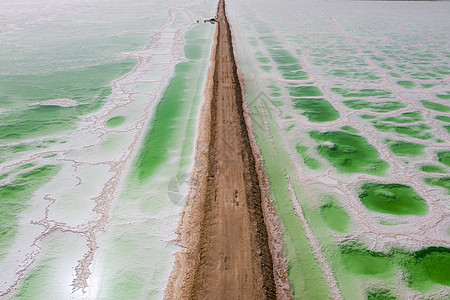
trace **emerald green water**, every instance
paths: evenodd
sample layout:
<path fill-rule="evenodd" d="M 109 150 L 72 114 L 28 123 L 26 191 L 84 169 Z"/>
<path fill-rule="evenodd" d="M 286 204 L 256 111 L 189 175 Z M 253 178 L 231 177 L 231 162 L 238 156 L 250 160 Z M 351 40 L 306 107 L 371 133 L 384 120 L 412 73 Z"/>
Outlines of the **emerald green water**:
<path fill-rule="evenodd" d="M 313 170 L 317 170 L 321 168 L 321 164 L 315 159 L 308 155 L 308 147 L 300 145 L 297 145 L 296 148 L 297 152 L 302 156 L 303 161 L 307 167 L 308 167 Z"/>
<path fill-rule="evenodd" d="M 127 117 L 121 116 L 116 116 L 118 117 L 113 117 L 106 121 L 106 126 L 110 128 L 114 128 L 119 126 L 123 124 L 125 122 L 126 118 Z"/>
<path fill-rule="evenodd" d="M 436 116 L 435 119 L 445 122 L 450 123 L 450 117 L 446 116 Z"/>
<path fill-rule="evenodd" d="M 397 81 L 397 84 L 401 86 L 406 89 L 414 89 L 412 88 L 416 87 L 416 84 L 414 82 L 410 81 Z"/>
<path fill-rule="evenodd" d="M 283 45 L 277 39 L 276 37 L 270 36 L 260 36 L 259 38 L 263 43 L 265 46 L 270 47 L 280 47 Z"/>
<path fill-rule="evenodd" d="M 402 141 L 386 140 L 386 142 L 388 145 L 391 151 L 398 156 L 416 157 L 422 155 L 423 155 L 424 152 L 423 152 L 426 147 L 427 146 L 415 143 Z"/>
<path fill-rule="evenodd" d="M 197 88 L 198 78 L 200 78 L 198 61 L 203 58 L 209 49 L 206 50 L 205 29 L 202 25 L 192 27 L 186 34 L 186 43 L 185 48 L 186 56 L 190 61 L 178 63 L 175 68 L 175 73 L 156 108 L 156 111 L 150 125 L 150 128 L 146 135 L 140 152 L 135 163 L 138 176 L 141 181 L 146 179 L 153 175 L 160 166 L 170 158 L 168 151 L 173 144 L 177 142 L 177 136 L 183 129 L 175 125 L 192 104 L 192 102 L 185 99 L 186 91 L 189 89 Z"/>
<path fill-rule="evenodd" d="M 410 287 L 423 293 L 429 291 L 437 285 L 443 285 L 450 286 L 450 249 L 442 247 L 430 247 L 415 252 L 411 252 L 401 249 L 394 249 L 387 253 L 371 251 L 358 244 L 350 244 L 341 246 L 341 254 L 344 265 L 348 271 L 357 275 L 361 275 L 373 277 L 386 280 L 392 277 L 395 269 L 399 269 L 406 273 L 406 281 Z"/>
<path fill-rule="evenodd" d="M 392 101 L 374 102 L 363 100 L 347 100 L 342 102 L 351 109 L 358 110 L 365 109 L 369 109 L 370 111 L 377 112 L 388 112 L 397 110 L 403 108 L 407 107 L 407 105 L 401 102 L 397 101 Z"/>
<path fill-rule="evenodd" d="M 265 64 L 270 63 L 270 59 L 264 56 L 261 56 L 257 57 L 258 62 L 264 63 Z"/>
<path fill-rule="evenodd" d="M 449 194 L 450 196 L 450 177 L 444 177 L 440 178 L 425 178 L 424 182 L 431 186 L 440 187 L 441 187 L 447 190 L 447 194 Z"/>
<path fill-rule="evenodd" d="M 23 153 L 34 150 L 43 149 L 47 149 L 52 145 L 58 142 L 57 140 L 53 139 L 48 139 L 46 140 L 37 141 L 33 142 L 23 143 L 11 146 L 0 146 L 0 162 L 8 161 L 6 160 L 16 158 Z M 65 141 L 59 141 L 60 144 Z"/>
<path fill-rule="evenodd" d="M 271 101 L 272 104 L 277 107 L 281 107 L 285 105 L 284 102 L 280 101 Z"/>
<path fill-rule="evenodd" d="M 382 99 L 383 98 L 391 98 L 392 94 L 392 92 L 378 89 L 364 89 L 356 90 L 358 89 L 337 88 L 332 88 L 331 90 L 337 94 L 341 95 L 341 96 L 346 98 L 355 97 L 373 97 Z"/>
<path fill-rule="evenodd" d="M 295 109 L 300 109 L 305 111 L 301 114 L 305 116 L 312 122 L 319 123 L 332 121 L 337 120 L 340 116 L 339 112 L 326 100 L 322 98 L 293 98 L 292 100 Z"/>
<path fill-rule="evenodd" d="M 398 116 L 392 117 L 382 118 L 379 120 L 386 122 L 391 122 L 400 124 L 409 123 L 413 123 L 422 121 L 426 121 L 425 120 L 422 115 L 422 111 L 412 111 L 414 112 L 409 112 L 403 113 Z"/>
<path fill-rule="evenodd" d="M 421 101 L 421 102 L 424 107 L 430 109 L 440 112 L 442 112 L 446 113 L 450 112 L 450 107 L 446 105 L 430 101 L 426 100 Z"/>
<path fill-rule="evenodd" d="M 414 125 L 403 126 L 399 126 L 389 123 L 376 122 L 374 122 L 374 126 L 378 131 L 385 132 L 396 133 L 400 135 L 411 136 L 409 137 L 425 140 L 431 140 L 434 136 L 430 133 L 426 131 L 432 130 L 432 127 L 423 123 L 418 124 Z"/>
<path fill-rule="evenodd" d="M 270 56 L 277 66 L 277 68 L 281 75 L 283 79 L 290 80 L 308 80 L 308 74 L 303 71 L 298 59 L 293 56 L 288 50 L 282 48 L 282 44 L 278 41 L 276 37 L 266 35 L 259 38 L 267 48 Z M 269 63 L 268 58 L 264 57 L 261 51 L 258 51 L 256 56 L 258 61 L 265 64 Z M 273 67 L 269 66 L 260 66 L 264 71 L 268 72 Z M 261 29 L 261 28 L 257 31 L 267 33 L 271 30 Z"/>
<path fill-rule="evenodd" d="M 364 115 L 360 115 L 360 118 L 367 120 L 370 120 L 377 119 L 377 117 L 373 115 L 362 114 Z"/>
<path fill-rule="evenodd" d="M 174 140 L 177 128 L 173 126 L 177 119 L 183 111 L 183 106 L 188 104 L 183 99 L 184 90 L 188 87 L 192 63 L 188 62 L 178 63 L 175 69 L 175 75 L 171 80 L 165 92 L 156 109 L 155 115 L 151 123 L 151 127 L 145 138 L 144 142 L 136 162 L 138 173 L 140 180 L 144 180 L 153 175 L 160 165 L 169 158 L 167 151 L 169 144 Z"/>
<path fill-rule="evenodd" d="M 280 71 L 282 78 L 286 79 L 287 80 L 306 80 L 309 78 L 307 72 L 301 71 L 302 67 L 298 64 L 294 64 L 292 65 L 278 65 L 277 69 Z"/>
<path fill-rule="evenodd" d="M 422 216 L 427 214 L 428 210 L 428 206 L 425 200 L 418 195 L 411 187 L 400 184 L 393 184 L 371 183 L 368 182 L 363 184 L 360 188 L 359 197 L 362 203 L 369 209 L 376 212 L 398 215 L 415 215 Z"/>
<path fill-rule="evenodd" d="M 346 131 L 352 134 L 360 134 L 360 131 L 350 126 L 342 126 L 340 129 L 344 131 Z"/>
<path fill-rule="evenodd" d="M 280 161 L 289 162 L 289 157 L 285 150 L 275 145 L 282 145 L 278 135 L 275 135 L 277 126 L 271 123 L 270 125 L 272 137 L 276 143 L 272 143 L 270 138 L 263 138 L 267 132 L 255 126 L 258 138 L 258 145 L 264 157 L 271 157 L 275 159 L 265 159 L 264 164 L 266 172 L 270 181 L 271 193 L 274 200 L 274 205 L 281 219 L 281 224 L 285 246 L 285 254 L 288 264 L 288 276 L 292 285 L 294 297 L 296 299 L 304 298 L 309 299 L 330 299 L 329 292 L 325 277 L 315 257 L 311 248 L 310 243 L 305 234 L 305 230 L 299 218 L 294 211 L 291 198 L 289 191 L 289 181 L 286 177 L 287 168 L 288 164 L 280 163 Z M 251 106 L 254 123 L 259 122 L 261 117 L 258 105 L 253 103 Z"/>
<path fill-rule="evenodd" d="M 277 65 L 295 65 L 297 70 L 298 69 L 302 67 L 298 67 L 299 63 L 298 59 L 293 56 L 290 52 L 284 49 L 276 49 L 272 48 L 268 50 L 271 57 Z"/>
<path fill-rule="evenodd" d="M 291 201 L 291 196 L 288 189 L 289 182 L 286 180 L 284 167 L 277 160 L 265 160 L 265 167 L 270 181 L 271 191 L 275 201 L 274 205 L 282 221 L 283 238 L 285 245 L 285 256 L 288 262 L 288 276 L 292 285 L 294 297 L 296 299 L 304 298 L 309 299 L 329 299 L 329 292 L 323 272 L 320 268 L 311 248 L 310 243 L 305 234 L 305 230 L 294 210 Z M 262 152 L 267 155 L 271 153 L 276 155 L 268 140 L 264 142 L 260 140 L 259 145 Z"/>
<path fill-rule="evenodd" d="M 12 113 L 0 119 L 0 140 L 9 141 L 45 136 L 56 133 L 69 131 L 76 128 L 76 123 L 79 119 L 78 117 L 98 110 L 102 105 L 104 100 L 110 92 L 109 87 L 104 91 L 107 91 L 106 95 L 88 104 L 84 104 L 73 107 L 45 106 L 36 106 L 30 109 Z M 22 122 L 15 122 L 18 118 Z"/>
<path fill-rule="evenodd" d="M 337 232 L 342 233 L 348 233 L 350 228 L 351 222 L 350 216 L 347 213 L 340 205 L 338 205 L 336 201 L 331 201 L 324 205 L 320 209 L 320 213 L 325 222 L 329 227 L 331 229 Z"/>
<path fill-rule="evenodd" d="M 36 166 L 36 164 L 34 163 L 27 163 L 23 165 L 22 165 L 17 168 L 17 170 L 22 170 L 31 168 Z"/>
<path fill-rule="evenodd" d="M 372 289 L 367 292 L 367 300 L 397 300 L 398 298 L 393 295 L 390 290 L 384 289 Z"/>
<path fill-rule="evenodd" d="M 365 72 L 358 69 L 354 69 L 348 68 L 350 69 L 341 69 L 331 70 L 331 71 L 327 73 L 332 76 L 348 78 L 357 79 L 363 81 L 379 81 L 381 78 L 375 75 L 374 73 L 370 72 Z"/>
<path fill-rule="evenodd" d="M 272 66 L 264 65 L 265 66 L 260 66 L 261 69 L 265 72 L 270 73 L 270 71 L 271 71 L 273 67 Z"/>
<path fill-rule="evenodd" d="M 442 247 L 430 247 L 414 253 L 409 257 L 404 258 L 402 268 L 409 274 L 408 283 L 412 288 L 421 291 L 428 291 L 436 284 L 450 286 L 450 249 Z M 407 255 L 402 253 L 405 257 Z"/>
<path fill-rule="evenodd" d="M 79 69 L 55 72 L 47 74 L 20 76 L 0 76 L 0 108 L 5 108 L 9 111 L 0 115 L 0 140 L 10 141 L 38 137 L 75 129 L 78 117 L 96 111 L 103 105 L 103 101 L 110 95 L 111 91 L 109 85 L 111 81 L 131 71 L 136 64 L 138 60 L 129 58 L 115 62 Z M 78 105 L 74 107 L 44 106 L 28 106 L 28 104 L 53 99 L 69 99 L 77 101 Z"/>
<path fill-rule="evenodd" d="M 446 169 L 440 166 L 434 165 L 422 165 L 420 168 L 421 171 L 431 173 L 448 173 L 448 171 L 446 171 Z"/>
<path fill-rule="evenodd" d="M 366 249 L 365 250 L 363 246 L 351 244 L 342 247 L 341 258 L 344 265 L 348 271 L 356 275 L 362 276 L 366 276 L 375 277 L 381 279 L 387 279 L 393 277 L 395 268 L 395 264 L 391 260 L 387 259 L 387 255 L 382 253 L 373 252 Z"/>
<path fill-rule="evenodd" d="M 18 229 L 19 224 L 18 224 L 21 213 L 28 207 L 28 202 L 31 198 L 34 192 L 51 180 L 58 172 L 60 170 L 60 166 L 56 165 L 46 165 L 28 171 L 20 173 L 9 183 L 0 186 L 0 255 L 0 260 L 4 257 L 8 248 L 13 242 Z M 18 168 L 19 170 L 24 168 Z"/>
<path fill-rule="evenodd" d="M 281 93 L 277 92 L 273 92 L 269 95 L 272 97 L 280 97 L 283 95 Z"/>
<path fill-rule="evenodd" d="M 440 151 L 442 152 L 438 152 L 437 154 L 439 162 L 449 167 L 450 167 L 450 151 Z"/>
<path fill-rule="evenodd" d="M 424 80 L 442 80 L 443 78 L 443 77 L 433 73 L 419 72 L 415 73 L 412 73 L 411 76 L 413 79 Z"/>
<path fill-rule="evenodd" d="M 342 173 L 366 173 L 380 176 L 384 176 L 389 166 L 385 161 L 381 160 L 378 152 L 375 147 L 369 144 L 365 138 L 361 136 L 339 131 L 329 132 L 321 132 L 313 131 L 309 133 L 311 137 L 318 142 L 330 142 L 334 145 L 319 145 L 317 148 L 321 155 L 332 163 L 334 167 Z"/>
<path fill-rule="evenodd" d="M 297 86 L 293 87 L 288 87 L 289 92 L 290 96 L 295 97 L 312 97 L 323 96 L 323 94 L 317 87 L 313 86 Z"/>
<path fill-rule="evenodd" d="M 444 100 L 450 100 L 450 92 L 446 92 L 446 94 L 438 94 L 437 97 Z"/>
<path fill-rule="evenodd" d="M 96 98 L 104 98 L 105 90 L 109 90 L 109 86 L 110 82 L 118 78 L 131 71 L 137 63 L 137 59 L 128 58 L 114 62 L 72 70 L 61 71 L 45 74 L 17 76 L 0 76 L 0 85 L 1 95 L 0 108 L 7 109 L 14 107 L 26 108 L 26 105 L 31 103 L 54 99 L 71 99 L 76 101 L 81 104 L 89 103 Z"/>

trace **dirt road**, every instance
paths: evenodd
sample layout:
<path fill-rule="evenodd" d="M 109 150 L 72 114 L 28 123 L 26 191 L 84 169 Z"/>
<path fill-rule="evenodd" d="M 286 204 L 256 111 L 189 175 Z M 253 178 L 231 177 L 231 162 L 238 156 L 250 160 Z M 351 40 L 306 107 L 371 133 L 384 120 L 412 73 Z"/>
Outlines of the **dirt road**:
<path fill-rule="evenodd" d="M 276 293 L 272 258 L 268 241 L 268 235 L 261 202 L 261 190 L 254 157 L 245 121 L 242 103 L 243 98 L 234 55 L 230 27 L 226 17 L 224 0 L 220 0 L 217 13 L 217 26 L 212 78 L 208 102 L 203 109 L 199 139 L 197 143 L 196 171 L 193 176 L 199 180 L 191 192 L 191 196 L 182 218 L 181 235 L 187 250 L 177 258 L 175 270 L 168 287 L 170 299 L 276 299 Z"/>

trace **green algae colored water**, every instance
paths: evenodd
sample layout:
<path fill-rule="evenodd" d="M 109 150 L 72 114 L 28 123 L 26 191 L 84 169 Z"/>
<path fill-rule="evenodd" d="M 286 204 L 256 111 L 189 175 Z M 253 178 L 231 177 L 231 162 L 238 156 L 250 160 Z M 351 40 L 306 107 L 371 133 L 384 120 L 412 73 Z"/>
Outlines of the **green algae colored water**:
<path fill-rule="evenodd" d="M 16 158 L 24 152 L 35 150 L 43 149 L 47 149 L 48 148 L 53 144 L 57 143 L 57 140 L 51 139 L 49 140 L 44 140 L 32 142 L 29 142 L 18 144 L 11 146 L 0 146 L 0 162 L 3 162 L 8 160 L 9 159 L 14 159 Z M 62 141 L 58 142 L 62 144 Z"/>
<path fill-rule="evenodd" d="M 343 263 L 346 269 L 350 272 L 356 275 L 363 276 L 368 276 L 383 279 L 391 278 L 394 274 L 395 264 L 388 259 L 386 254 L 374 252 L 364 249 L 364 247 L 357 245 L 348 245 L 343 247 L 342 246 L 341 254 Z"/>
<path fill-rule="evenodd" d="M 450 249 L 442 247 L 430 247 L 413 253 L 412 257 L 407 257 L 402 260 L 403 267 L 407 272 L 409 276 L 408 281 L 409 285 L 414 289 L 421 291 L 426 291 L 432 288 L 436 284 L 450 286 Z M 408 254 L 402 253 L 404 257 Z"/>
<path fill-rule="evenodd" d="M 27 163 L 23 165 L 22 165 L 17 168 L 17 170 L 22 170 L 31 168 L 36 166 L 36 164 L 34 163 Z"/>
<path fill-rule="evenodd" d="M 175 73 L 156 108 L 156 111 L 150 125 L 150 129 L 147 133 L 144 140 L 143 145 L 136 161 L 136 167 L 138 171 L 138 176 L 141 181 L 150 177 L 169 157 L 168 150 L 172 144 L 177 142 L 177 136 L 183 128 L 174 125 L 183 115 L 192 104 L 195 99 L 188 101 L 185 99 L 188 90 L 195 89 L 198 93 L 197 80 L 202 76 L 199 72 L 200 60 L 209 50 L 204 46 L 209 44 L 201 37 L 205 35 L 205 28 L 201 26 L 195 26 L 186 33 L 186 38 L 185 53 L 189 61 L 178 63 L 175 68 Z M 198 95 L 192 97 L 198 97 Z"/>
<path fill-rule="evenodd" d="M 422 216 L 427 214 L 428 210 L 428 206 L 425 200 L 418 195 L 411 187 L 400 184 L 392 184 L 372 183 L 368 182 L 363 184 L 360 189 L 359 197 L 362 203 L 369 209 L 376 212 L 398 215 L 413 215 Z"/>
<path fill-rule="evenodd" d="M 56 99 L 71 99 L 77 101 L 77 103 L 89 103 L 95 98 L 100 96 L 105 88 L 109 88 L 110 82 L 124 75 L 132 70 L 137 63 L 137 59 L 128 58 L 119 61 L 88 67 L 45 74 L 17 76 L 0 76 L 0 88 L 3 92 L 0 107 L 3 108 L 19 107 L 24 108 L 24 105 L 47 100 Z"/>
<path fill-rule="evenodd" d="M 278 65 L 277 69 L 280 71 L 282 78 L 286 79 L 287 80 L 306 80 L 309 78 L 307 73 L 300 70 L 302 69 L 301 65 L 297 64 L 294 64 L 290 65 Z"/>
<path fill-rule="evenodd" d="M 389 166 L 385 161 L 381 160 L 378 152 L 375 147 L 369 144 L 365 138 L 361 136 L 339 131 L 329 132 L 321 132 L 313 131 L 309 133 L 311 137 L 318 142 L 331 142 L 333 145 L 321 145 L 317 147 L 320 154 L 331 162 L 335 168 L 339 170 L 342 173 L 366 173 L 380 176 L 384 176 Z"/>
<path fill-rule="evenodd" d="M 294 170 L 285 170 L 289 165 L 289 157 L 283 148 L 277 145 L 283 145 L 277 132 L 278 128 L 275 124 L 269 123 L 272 137 L 263 138 L 267 133 L 259 127 L 254 127 L 258 138 L 258 145 L 264 157 L 270 157 L 274 159 L 265 159 L 264 163 L 266 172 L 269 178 L 272 196 L 274 200 L 274 205 L 281 219 L 283 235 L 283 239 L 285 244 L 285 254 L 288 264 L 288 276 L 292 286 L 295 300 L 304 298 L 309 299 L 330 299 L 329 290 L 324 274 L 319 265 L 313 253 L 308 239 L 305 234 L 305 230 L 294 210 L 292 203 L 292 197 L 289 192 L 289 181 L 286 177 L 286 173 L 294 174 Z M 252 109 L 252 116 L 255 123 L 262 121 L 261 113 L 258 104 L 254 104 L 249 107 Z M 273 138 L 275 143 L 270 142 Z M 280 163 L 281 160 L 286 163 Z"/>
<path fill-rule="evenodd" d="M 0 88 L 2 92 L 0 108 L 6 108 L 10 111 L 0 116 L 0 140 L 10 141 L 43 136 L 74 129 L 79 116 L 94 112 L 102 106 L 104 100 L 111 94 L 110 82 L 131 71 L 137 62 L 137 59 L 125 59 L 121 61 L 75 70 L 57 72 L 49 74 L 22 76 L 0 76 Z M 75 100 L 78 105 L 73 107 L 62 107 L 51 105 L 27 107 L 28 104 L 54 99 L 68 99 Z"/>
<path fill-rule="evenodd" d="M 265 64 L 266 64 L 270 63 L 270 59 L 264 56 L 261 56 L 257 57 L 258 62 Z"/>
<path fill-rule="evenodd" d="M 422 121 L 426 121 L 425 120 L 422 115 L 422 111 L 415 111 L 411 112 L 407 112 L 395 117 L 390 117 L 379 119 L 382 121 L 387 122 L 391 122 L 400 124 L 409 123 L 413 123 Z"/>
<path fill-rule="evenodd" d="M 430 101 L 426 100 L 422 100 L 424 101 L 421 101 L 423 106 L 426 108 L 431 109 L 436 111 L 441 112 L 447 113 L 450 112 L 450 107 L 446 105 Z"/>
<path fill-rule="evenodd" d="M 378 130 L 382 132 L 387 132 L 396 133 L 400 135 L 411 136 L 409 137 L 425 140 L 431 140 L 434 136 L 429 132 L 432 128 L 432 127 L 423 123 L 418 124 L 414 125 L 402 126 L 398 126 L 391 123 L 386 123 L 374 121 L 374 127 Z"/>
<path fill-rule="evenodd" d="M 295 97 L 318 97 L 323 96 L 323 93 L 317 87 L 313 86 L 297 86 L 293 87 L 288 87 L 289 92 L 290 96 Z"/>
<path fill-rule="evenodd" d="M 56 175 L 60 169 L 60 166 L 56 165 L 45 165 L 19 174 L 10 183 L 0 186 L 0 261 L 6 253 L 7 249 L 12 243 L 17 232 L 20 215 L 28 206 L 28 202 L 31 198 L 34 192 L 51 180 Z"/>
<path fill-rule="evenodd" d="M 326 100 L 322 98 L 293 98 L 292 100 L 295 109 L 300 109 L 305 111 L 301 114 L 308 118 L 310 122 L 320 123 L 332 121 L 337 120 L 340 116 L 339 112 Z"/>
<path fill-rule="evenodd" d="M 262 66 L 259 67 L 265 72 L 268 73 L 270 73 L 270 71 L 271 71 L 273 67 L 269 65 L 264 65 Z"/>
<path fill-rule="evenodd" d="M 299 63 L 298 59 L 293 56 L 290 52 L 284 49 L 269 49 L 269 53 L 272 58 L 277 65 L 299 65 Z"/>
<path fill-rule="evenodd" d="M 401 86 L 406 89 L 412 89 L 416 87 L 416 84 L 414 82 L 410 81 L 397 81 L 397 84 Z"/>
<path fill-rule="evenodd" d="M 73 107 L 45 106 L 36 106 L 30 109 L 10 114 L 0 119 L 0 127 L 1 131 L 0 136 L 0 140 L 8 141 L 12 141 L 44 136 L 64 131 L 72 130 L 76 128 L 76 122 L 80 119 L 77 117 L 96 111 L 101 107 L 106 96 L 87 104 L 84 104 Z M 21 120 L 21 122 L 16 122 L 17 118 Z"/>
<path fill-rule="evenodd" d="M 395 155 L 399 156 L 416 157 L 422 155 L 424 150 L 427 146 L 419 144 L 410 142 L 388 140 L 386 141 L 390 149 Z"/>
<path fill-rule="evenodd" d="M 151 124 L 151 128 L 147 134 L 137 160 L 137 167 L 140 180 L 146 179 L 155 173 L 156 170 L 168 157 L 167 149 L 173 140 L 176 129 L 173 125 L 183 111 L 183 104 L 186 105 L 183 99 L 184 90 L 187 88 L 187 84 L 190 77 L 191 65 L 189 62 L 185 63 L 184 62 L 177 65 L 175 71 L 175 75 L 172 79 L 156 109 L 155 116 Z"/>
<path fill-rule="evenodd" d="M 350 126 L 342 126 L 340 129 L 344 131 L 346 131 L 352 134 L 360 134 L 360 131 L 355 128 L 354 128 Z"/>
<path fill-rule="evenodd" d="M 365 72 L 358 69 L 337 69 L 335 70 L 331 70 L 331 71 L 327 73 L 332 76 L 349 78 L 358 79 L 362 81 L 379 81 L 381 78 L 377 76 L 371 72 Z"/>
<path fill-rule="evenodd" d="M 118 117 L 113 117 L 106 121 L 106 126 L 110 128 L 113 128 L 117 127 L 121 125 L 125 122 L 126 118 L 123 116 L 116 116 Z"/>
<path fill-rule="evenodd" d="M 446 116 L 436 116 L 435 119 L 438 120 L 445 122 L 450 123 L 450 117 Z"/>
<path fill-rule="evenodd" d="M 343 97 L 347 98 L 358 97 L 362 98 L 366 97 L 385 98 L 391 98 L 392 94 L 392 92 L 378 89 L 364 89 L 356 90 L 358 89 L 337 88 L 332 88 L 331 90 L 337 94 L 341 95 Z"/>
<path fill-rule="evenodd" d="M 439 162 L 449 167 L 450 167 L 450 151 L 440 151 L 442 152 L 438 152 L 437 154 Z"/>
<path fill-rule="evenodd" d="M 321 168 L 321 164 L 315 159 L 308 155 L 308 147 L 300 145 L 297 145 L 296 148 L 297 152 L 301 155 L 306 166 L 313 170 L 317 170 Z"/>
<path fill-rule="evenodd" d="M 444 100 L 450 100 L 450 92 L 446 92 L 446 94 L 438 94 L 437 97 Z"/>
<path fill-rule="evenodd" d="M 423 292 L 427 292 L 437 285 L 441 285 L 450 286 L 450 249 L 442 247 L 430 247 L 414 252 L 407 251 L 402 249 L 394 249 L 387 253 L 371 251 L 359 244 L 349 244 L 341 246 L 341 256 L 346 269 L 350 272 L 359 275 L 374 277 L 385 280 L 392 277 L 396 268 L 401 270 L 406 274 L 405 278 L 408 285 L 413 289 Z"/>
<path fill-rule="evenodd" d="M 359 118 L 366 120 L 372 120 L 377 119 L 377 117 L 373 115 L 370 115 L 364 114 L 359 116 L 361 117 Z"/>
<path fill-rule="evenodd" d="M 393 295 L 390 290 L 384 289 L 370 289 L 367 293 L 367 300 L 397 300 L 398 298 Z"/>
<path fill-rule="evenodd" d="M 448 173 L 448 171 L 444 168 L 440 166 L 434 165 L 422 165 L 420 168 L 421 171 L 429 173 Z"/>
<path fill-rule="evenodd" d="M 334 201 L 330 201 L 330 202 L 320 207 L 320 213 L 323 219 L 330 229 L 340 233 L 348 233 L 351 223 L 350 217 L 344 209 Z"/>
<path fill-rule="evenodd" d="M 424 182 L 431 186 L 440 187 L 441 187 L 447 190 L 447 194 L 450 194 L 450 177 L 443 177 L 439 178 L 425 178 Z"/>
<path fill-rule="evenodd" d="M 342 102 L 351 109 L 358 110 L 364 109 L 368 109 L 374 112 L 388 112 L 393 111 L 407 107 L 408 106 L 404 103 L 397 101 L 392 101 L 374 102 L 363 100 L 347 100 Z"/>

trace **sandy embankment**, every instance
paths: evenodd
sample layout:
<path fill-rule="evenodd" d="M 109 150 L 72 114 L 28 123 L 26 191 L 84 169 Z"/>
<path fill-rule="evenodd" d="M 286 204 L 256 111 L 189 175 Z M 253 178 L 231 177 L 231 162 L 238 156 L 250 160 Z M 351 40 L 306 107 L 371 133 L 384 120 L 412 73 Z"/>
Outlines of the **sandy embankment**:
<path fill-rule="evenodd" d="M 191 189 L 179 228 L 180 236 L 179 243 L 186 249 L 177 254 L 175 265 L 166 292 L 167 299 L 261 299 L 290 298 L 291 292 L 287 278 L 280 232 L 278 228 L 278 220 L 268 195 L 268 182 L 263 170 L 262 159 L 246 124 L 251 124 L 251 119 L 244 106 L 242 86 L 233 49 L 231 29 L 226 17 L 224 0 L 220 0 L 217 12 L 217 27 L 211 60 L 211 65 L 206 93 L 206 101 L 202 108 L 196 148 L 195 166 L 191 178 Z"/>

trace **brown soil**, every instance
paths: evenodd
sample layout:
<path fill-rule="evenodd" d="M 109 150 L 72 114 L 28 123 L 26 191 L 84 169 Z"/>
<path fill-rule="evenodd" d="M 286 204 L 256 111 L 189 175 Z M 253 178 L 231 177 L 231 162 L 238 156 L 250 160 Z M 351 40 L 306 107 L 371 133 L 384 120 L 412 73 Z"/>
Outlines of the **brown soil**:
<path fill-rule="evenodd" d="M 268 210 L 267 204 L 263 205 L 262 198 L 266 192 L 260 186 L 261 165 L 256 161 L 252 148 L 256 145 L 251 142 L 245 120 L 243 102 L 243 95 L 233 50 L 231 29 L 226 16 L 224 0 L 220 0 L 217 12 L 217 27 L 210 74 L 213 79 L 210 83 L 207 101 L 202 108 L 194 169 L 191 179 L 191 189 L 188 201 L 183 213 L 180 228 L 180 245 L 185 246 L 185 251 L 177 254 L 175 265 L 166 292 L 167 299 L 271 299 L 288 297 L 290 291 L 284 271 L 279 272 L 279 268 L 285 269 L 282 260 L 279 246 L 269 247 L 269 241 L 273 241 L 273 237 L 269 236 L 263 212 Z M 273 262 L 271 250 L 277 253 Z M 277 269 L 274 277 L 274 260 Z M 269 225 L 276 223 L 272 218 Z"/>

